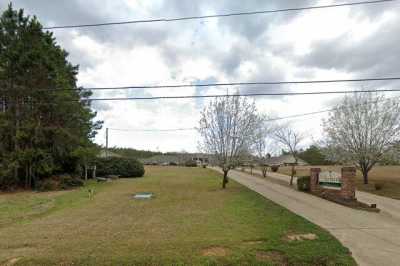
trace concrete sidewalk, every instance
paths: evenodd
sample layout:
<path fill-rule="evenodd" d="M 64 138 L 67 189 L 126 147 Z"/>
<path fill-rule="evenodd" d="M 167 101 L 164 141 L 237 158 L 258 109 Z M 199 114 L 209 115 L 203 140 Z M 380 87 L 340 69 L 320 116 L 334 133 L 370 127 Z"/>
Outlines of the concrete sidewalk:
<path fill-rule="evenodd" d="M 359 265 L 400 265 L 400 201 L 385 198 L 373 195 L 368 193 L 358 192 L 357 196 L 363 201 L 377 204 L 383 210 L 379 213 L 374 213 L 348 208 L 293 189 L 246 173 L 231 170 L 228 177 L 246 186 L 269 199 L 312 222 L 326 229 L 350 249 L 354 257 Z M 285 179 L 284 175 L 279 177 Z"/>

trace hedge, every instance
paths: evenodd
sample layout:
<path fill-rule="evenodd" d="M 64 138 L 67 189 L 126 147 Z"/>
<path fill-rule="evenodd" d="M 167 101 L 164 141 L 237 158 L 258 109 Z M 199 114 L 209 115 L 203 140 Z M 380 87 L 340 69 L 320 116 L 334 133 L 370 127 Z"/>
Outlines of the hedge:
<path fill-rule="evenodd" d="M 271 167 L 271 171 L 273 172 L 277 172 L 279 169 L 279 165 L 274 165 L 272 166 Z"/>
<path fill-rule="evenodd" d="M 298 177 L 297 180 L 297 187 L 299 191 L 310 191 L 310 176 L 304 176 L 302 177 Z"/>
<path fill-rule="evenodd" d="M 144 167 L 142 163 L 135 159 L 125 158 L 115 158 L 111 157 L 109 158 L 101 158 L 97 159 L 96 168 L 96 175 L 99 176 L 116 175 L 122 177 L 130 177 L 128 178 L 142 177 L 145 172 Z"/>
<path fill-rule="evenodd" d="M 189 160 L 185 162 L 185 166 L 188 167 L 197 167 L 197 163 L 196 162 L 192 160 Z"/>

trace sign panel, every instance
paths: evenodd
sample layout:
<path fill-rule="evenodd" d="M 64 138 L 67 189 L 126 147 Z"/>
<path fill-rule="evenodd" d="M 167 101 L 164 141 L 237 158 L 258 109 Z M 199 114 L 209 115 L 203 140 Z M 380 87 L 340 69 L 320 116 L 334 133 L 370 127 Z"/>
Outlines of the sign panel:
<path fill-rule="evenodd" d="M 319 185 L 322 187 L 330 189 L 341 189 L 342 184 L 341 183 L 341 174 L 331 171 L 324 171 L 319 174 Z"/>

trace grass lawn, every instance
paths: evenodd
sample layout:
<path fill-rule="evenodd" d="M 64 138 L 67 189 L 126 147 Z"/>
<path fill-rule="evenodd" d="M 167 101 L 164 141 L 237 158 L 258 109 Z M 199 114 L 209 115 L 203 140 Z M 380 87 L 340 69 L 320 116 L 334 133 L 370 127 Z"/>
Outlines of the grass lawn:
<path fill-rule="evenodd" d="M 158 167 L 147 167 L 145 177 L 138 179 L 123 179 L 110 183 L 99 184 L 89 183 L 96 191 L 94 199 L 88 200 L 86 189 L 63 192 L 0 194 L 0 263 L 12 263 L 16 265 L 189 265 L 356 265 L 346 249 L 326 231 L 273 203 L 231 180 L 226 190 L 220 189 L 221 175 L 208 169 L 196 168 Z M 287 235 L 315 233 L 317 240 L 288 241 Z M 132 194 L 136 192 L 155 192 L 155 198 L 150 200 L 132 200 Z"/>
<path fill-rule="evenodd" d="M 400 199 L 400 166 L 376 166 L 370 171 L 369 176 L 369 184 L 364 186 L 361 172 L 357 170 L 357 174 L 356 185 L 358 190 L 365 191 L 379 195 L 389 197 L 396 199 Z M 296 168 L 297 176 L 309 175 L 310 173 L 309 169 L 312 167 L 318 167 L 324 170 L 329 170 L 336 171 L 340 173 L 341 166 L 297 166 Z M 291 167 L 280 167 L 278 172 L 284 174 L 290 175 L 291 171 Z M 375 183 L 379 183 L 383 184 L 383 188 L 380 190 L 376 190 L 374 186 Z"/>

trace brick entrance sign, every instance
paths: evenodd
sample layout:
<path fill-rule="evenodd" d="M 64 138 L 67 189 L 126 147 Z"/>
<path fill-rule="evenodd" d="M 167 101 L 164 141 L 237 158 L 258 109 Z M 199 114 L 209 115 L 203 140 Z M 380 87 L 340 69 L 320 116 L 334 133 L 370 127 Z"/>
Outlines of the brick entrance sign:
<path fill-rule="evenodd" d="M 326 178 L 326 174 L 325 171 L 322 178 L 321 168 L 310 168 L 310 191 L 315 194 L 322 195 L 327 195 L 327 194 L 342 198 L 346 200 L 356 200 L 355 195 L 355 183 L 356 169 L 353 167 L 343 167 L 341 170 L 341 175 L 337 177 L 334 173 L 328 172 L 330 178 Z"/>

